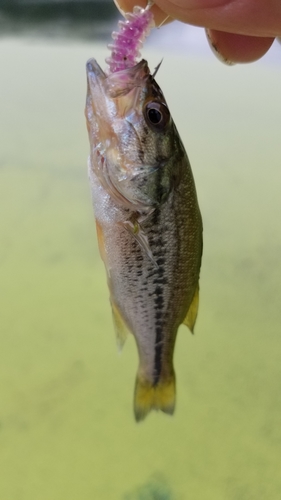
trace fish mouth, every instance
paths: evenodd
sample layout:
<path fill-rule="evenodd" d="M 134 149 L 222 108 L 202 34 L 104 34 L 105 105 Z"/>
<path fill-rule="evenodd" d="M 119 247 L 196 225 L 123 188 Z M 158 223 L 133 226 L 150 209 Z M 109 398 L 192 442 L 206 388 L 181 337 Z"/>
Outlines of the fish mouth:
<path fill-rule="evenodd" d="M 141 60 L 139 63 L 132 67 L 108 75 L 106 82 L 108 95 L 113 98 L 123 96 L 129 93 L 132 89 L 136 88 L 140 88 L 144 86 L 150 74 L 147 62 L 145 60 Z"/>
<path fill-rule="evenodd" d="M 109 98 L 115 98 L 121 97 L 126 95 L 133 89 L 137 87 L 143 87 L 147 80 L 150 74 L 150 71 L 146 60 L 142 60 L 134 66 L 126 69 L 107 74 L 101 69 L 96 60 L 92 58 L 88 60 L 86 65 L 87 75 L 89 85 L 99 83 L 103 85 L 103 88 Z"/>
<path fill-rule="evenodd" d="M 91 76 L 97 78 L 102 78 L 102 79 L 106 78 L 106 75 L 97 62 L 94 58 L 92 58 L 88 60 L 86 64 L 86 69 L 88 77 Z"/>

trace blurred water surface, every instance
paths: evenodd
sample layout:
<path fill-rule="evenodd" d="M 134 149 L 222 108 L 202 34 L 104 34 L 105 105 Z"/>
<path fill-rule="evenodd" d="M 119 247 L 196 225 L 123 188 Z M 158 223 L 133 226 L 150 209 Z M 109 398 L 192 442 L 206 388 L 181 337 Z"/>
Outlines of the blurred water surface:
<path fill-rule="evenodd" d="M 94 38 L 105 39 L 109 37 L 112 30 L 114 21 L 118 17 L 118 12 L 112 0 L 0 0 L 0 36 L 14 35 L 15 33 L 35 36 L 49 38 L 65 37 L 75 39 L 92 39 Z"/>
<path fill-rule="evenodd" d="M 120 357 L 116 351 L 104 270 L 98 252 L 86 168 L 88 142 L 83 113 L 85 97 L 85 61 L 94 56 L 101 64 L 107 54 L 104 42 L 41 38 L 10 34 L 0 40 L 0 206 L 0 299 L 1 303 L 0 336 L 0 498 L 7 500 L 98 500 L 151 499 L 250 500 L 280 500 L 281 432 L 280 354 L 281 291 L 280 152 L 280 66 L 265 63 L 229 68 L 195 50 L 185 54 L 173 47 L 164 50 L 159 40 L 170 32 L 164 29 L 154 34 L 143 54 L 153 69 L 165 54 L 158 78 L 191 160 L 204 222 L 204 254 L 202 271 L 200 313 L 194 337 L 183 326 L 179 332 L 175 356 L 178 389 L 176 413 L 173 418 L 154 412 L 140 426 L 133 421 L 132 402 L 137 356 L 133 338 L 129 338 Z M 163 487 L 156 487 L 151 479 L 156 473 L 163 477 Z"/>

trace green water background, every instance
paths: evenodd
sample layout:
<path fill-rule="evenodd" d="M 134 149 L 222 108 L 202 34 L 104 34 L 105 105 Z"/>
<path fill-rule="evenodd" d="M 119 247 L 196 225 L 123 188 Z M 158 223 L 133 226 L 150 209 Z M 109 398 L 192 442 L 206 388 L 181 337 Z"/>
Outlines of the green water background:
<path fill-rule="evenodd" d="M 85 61 L 93 56 L 102 63 L 107 51 L 95 42 L 84 44 L 9 38 L 0 41 L 0 300 L 1 308 L 0 331 L 0 498 L 6 500 L 116 500 L 150 497 L 133 492 L 155 475 L 166 481 L 175 498 L 182 500 L 279 500 L 281 492 L 281 391 L 281 349 L 280 326 L 281 315 L 280 126 L 280 65 L 259 64 L 229 68 L 212 59 L 166 54 L 158 77 L 191 160 L 204 222 L 204 253 L 201 280 L 200 312 L 194 337 L 183 326 L 179 329 L 175 355 L 177 382 L 177 408 L 173 418 L 153 412 L 143 424 L 135 424 L 132 413 L 132 402 L 137 356 L 133 337 L 129 338 L 120 356 L 116 348 L 104 271 L 98 252 L 86 168 L 89 147 L 83 113 L 85 97 Z M 153 69 L 163 56 L 160 50 L 147 49 L 144 54 Z"/>

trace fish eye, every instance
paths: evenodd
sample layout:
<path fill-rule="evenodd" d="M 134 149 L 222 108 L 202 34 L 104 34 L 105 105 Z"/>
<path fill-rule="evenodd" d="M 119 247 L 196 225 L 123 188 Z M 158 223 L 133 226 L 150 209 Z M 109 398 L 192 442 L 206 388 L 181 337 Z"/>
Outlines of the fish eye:
<path fill-rule="evenodd" d="M 163 130 L 170 121 L 170 115 L 169 111 L 167 107 L 164 103 L 158 102 L 149 102 L 145 107 L 144 116 L 148 124 L 152 129 L 157 130 Z"/>

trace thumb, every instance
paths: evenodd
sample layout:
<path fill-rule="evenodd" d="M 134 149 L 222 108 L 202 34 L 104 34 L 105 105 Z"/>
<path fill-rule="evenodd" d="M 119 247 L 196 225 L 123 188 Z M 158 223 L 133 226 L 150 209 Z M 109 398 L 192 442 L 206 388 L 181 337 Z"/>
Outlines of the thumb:
<path fill-rule="evenodd" d="M 153 11 L 157 24 L 164 20 L 168 15 L 172 18 L 191 24 L 211 29 L 244 35 L 258 36 L 263 37 L 275 37 L 281 35 L 281 4 L 280 0 L 176 0 L 154 0 Z M 127 11 L 131 11 L 136 3 L 142 6 L 146 6 L 147 0 L 114 0 L 120 10 Z"/>
<path fill-rule="evenodd" d="M 155 4 L 162 10 L 171 16 L 185 22 L 212 29 L 245 35 L 269 37 L 275 37 L 281 35 L 281 0 L 180 0 L 155 0 Z"/>

